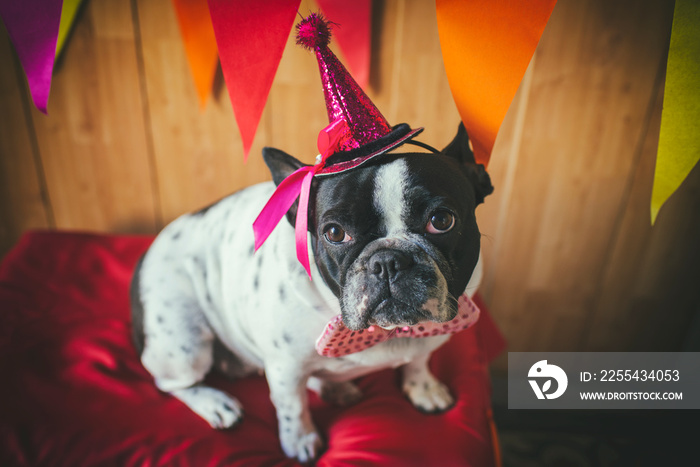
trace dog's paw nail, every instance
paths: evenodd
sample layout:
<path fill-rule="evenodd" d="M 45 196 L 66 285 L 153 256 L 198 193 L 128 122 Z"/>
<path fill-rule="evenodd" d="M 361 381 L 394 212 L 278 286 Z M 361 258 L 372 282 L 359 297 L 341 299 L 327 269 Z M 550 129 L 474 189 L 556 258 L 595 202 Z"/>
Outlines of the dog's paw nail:
<path fill-rule="evenodd" d="M 312 431 L 294 436 L 284 434 L 288 432 L 282 432 L 280 437 L 283 450 L 288 457 L 295 458 L 302 463 L 312 462 L 318 455 L 323 447 L 323 443 L 319 434 L 314 429 Z"/>
<path fill-rule="evenodd" d="M 217 389 L 205 386 L 196 386 L 190 388 L 174 391 L 172 394 L 186 404 L 196 413 L 210 424 L 214 429 L 223 429 L 230 428 L 238 424 L 242 420 L 243 414 L 243 410 L 240 402 L 226 393 Z"/>

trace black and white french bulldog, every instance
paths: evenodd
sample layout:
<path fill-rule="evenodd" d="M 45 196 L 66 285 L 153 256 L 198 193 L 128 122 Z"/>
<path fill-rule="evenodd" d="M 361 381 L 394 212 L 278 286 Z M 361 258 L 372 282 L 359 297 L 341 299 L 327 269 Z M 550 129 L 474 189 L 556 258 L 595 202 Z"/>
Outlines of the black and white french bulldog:
<path fill-rule="evenodd" d="M 345 327 L 357 331 L 376 326 L 386 329 L 452 320 L 457 312 L 457 297 L 474 292 L 480 280 L 480 237 L 474 210 L 493 189 L 484 167 L 475 163 L 465 129 L 461 124 L 455 139 L 439 154 L 414 153 L 386 154 L 374 162 L 348 172 L 314 180 L 309 208 L 309 239 L 312 249 L 312 282 L 296 258 L 293 223 L 297 204 L 287 213 L 291 223 L 281 222 L 261 249 L 254 254 L 252 222 L 274 190 L 273 182 L 256 185 L 229 196 L 204 210 L 175 219 L 157 237 L 137 267 L 132 284 L 133 331 L 143 365 L 152 374 L 158 388 L 178 398 L 215 428 L 228 428 L 240 422 L 244 410 L 233 396 L 201 383 L 212 367 L 233 378 L 264 370 L 277 413 L 281 446 L 287 455 L 306 462 L 318 455 L 322 442 L 309 413 L 306 389 L 312 389 L 331 402 L 348 405 L 362 396 L 351 380 L 382 368 L 401 367 L 404 393 L 418 409 L 428 412 L 444 411 L 454 404 L 450 391 L 428 371 L 429 355 L 450 336 L 389 340 L 362 351 L 337 358 L 320 356 L 314 346 L 327 321 L 340 313 Z M 267 148 L 262 153 L 276 184 L 304 164 L 280 150 Z"/>

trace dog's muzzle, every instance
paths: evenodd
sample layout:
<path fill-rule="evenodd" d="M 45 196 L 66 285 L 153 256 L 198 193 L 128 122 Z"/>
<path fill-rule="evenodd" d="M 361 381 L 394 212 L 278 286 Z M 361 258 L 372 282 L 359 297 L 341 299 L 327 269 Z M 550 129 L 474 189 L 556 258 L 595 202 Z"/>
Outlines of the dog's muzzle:
<path fill-rule="evenodd" d="M 348 328 L 357 330 L 366 328 L 372 324 L 388 329 L 398 326 L 410 326 L 422 321 L 430 321 L 443 322 L 453 318 L 456 313 L 456 303 L 449 299 L 447 282 L 440 264 L 440 254 L 433 251 L 430 255 L 431 247 L 408 237 L 404 239 L 380 239 L 369 244 L 353 264 L 346 276 L 341 297 L 341 305 L 343 321 Z"/>

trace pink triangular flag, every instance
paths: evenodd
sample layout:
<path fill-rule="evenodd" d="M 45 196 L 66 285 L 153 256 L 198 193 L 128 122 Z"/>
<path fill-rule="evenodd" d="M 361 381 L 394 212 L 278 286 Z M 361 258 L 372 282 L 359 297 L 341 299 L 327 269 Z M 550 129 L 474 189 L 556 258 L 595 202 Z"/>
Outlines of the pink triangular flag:
<path fill-rule="evenodd" d="M 371 50 L 371 16 L 372 0 L 341 1 L 333 0 L 316 0 L 327 20 L 336 24 L 333 29 L 333 36 L 342 51 L 346 63 L 354 79 L 363 89 L 367 89 L 369 81 Z"/>
<path fill-rule="evenodd" d="M 301 0 L 209 0 L 209 7 L 219 52 L 220 61 L 234 112 L 244 146 L 244 156 L 246 160 L 250 150 L 264 106 L 299 6 Z"/>
<path fill-rule="evenodd" d="M 46 113 L 50 89 L 63 0 L 0 0 L 0 14 L 7 30 L 26 75 L 31 95 L 35 105 L 41 112 Z"/>

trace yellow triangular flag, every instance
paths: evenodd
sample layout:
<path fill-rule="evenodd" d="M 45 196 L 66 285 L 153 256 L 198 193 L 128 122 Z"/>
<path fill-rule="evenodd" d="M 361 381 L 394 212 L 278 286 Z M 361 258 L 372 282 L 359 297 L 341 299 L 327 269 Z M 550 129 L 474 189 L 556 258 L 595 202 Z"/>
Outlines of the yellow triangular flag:
<path fill-rule="evenodd" d="M 56 52 L 55 57 L 58 58 L 64 46 L 67 37 L 73 24 L 76 15 L 79 8 L 82 3 L 82 0 L 63 0 L 61 16 L 57 41 Z"/>
<path fill-rule="evenodd" d="M 662 205 L 678 188 L 700 159 L 700 2 L 693 0 L 676 0 L 669 52 L 659 142 L 651 202 L 651 219 L 653 224 Z"/>

